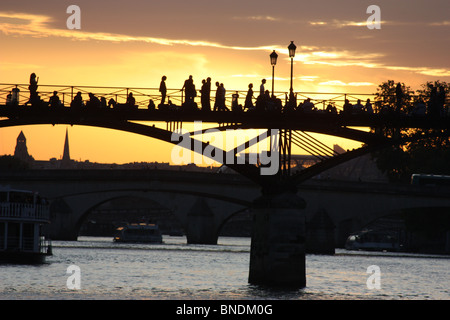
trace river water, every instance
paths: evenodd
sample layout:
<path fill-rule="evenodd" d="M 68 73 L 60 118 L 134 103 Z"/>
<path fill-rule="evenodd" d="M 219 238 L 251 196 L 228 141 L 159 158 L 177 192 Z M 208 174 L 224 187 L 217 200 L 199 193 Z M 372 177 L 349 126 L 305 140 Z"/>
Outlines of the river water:
<path fill-rule="evenodd" d="M 445 300 L 450 299 L 450 256 L 361 252 L 338 250 L 334 256 L 320 255 L 306 255 L 307 287 L 299 290 L 273 290 L 248 284 L 248 276 L 250 252 L 250 238 L 220 237 L 218 245 L 187 245 L 185 237 L 175 237 L 163 236 L 164 244 L 126 244 L 114 243 L 111 238 L 79 237 L 78 241 L 53 241 L 53 253 L 44 265 L 0 265 L 0 299 L 26 300 L 116 299 L 149 300 L 173 300 L 178 299 L 201 300 L 269 299 L 296 300 L 345 300 L 349 299 L 378 300 Z M 379 289 L 373 287 L 374 281 L 370 281 L 372 289 L 368 288 L 368 278 L 377 274 L 367 272 L 368 267 L 376 265 L 379 269 Z M 80 289 L 73 288 L 75 283 L 73 270 L 68 273 L 68 268 L 74 265 L 79 266 Z"/>

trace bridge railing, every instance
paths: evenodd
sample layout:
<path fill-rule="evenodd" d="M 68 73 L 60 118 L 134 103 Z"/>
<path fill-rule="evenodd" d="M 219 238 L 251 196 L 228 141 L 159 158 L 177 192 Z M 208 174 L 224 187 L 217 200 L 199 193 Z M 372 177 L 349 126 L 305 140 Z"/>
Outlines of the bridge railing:
<path fill-rule="evenodd" d="M 45 103 L 49 102 L 51 96 L 56 91 L 63 106 L 69 107 L 75 96 L 80 91 L 84 102 L 89 100 L 88 94 L 93 93 L 98 98 L 104 98 L 106 106 L 112 98 L 116 104 L 126 104 L 129 93 L 132 93 L 135 100 L 135 106 L 140 109 L 146 109 L 151 107 L 150 100 L 156 108 L 161 102 L 161 94 L 158 88 L 120 87 L 92 86 L 50 85 L 46 85 L 38 84 L 38 94 L 40 99 Z M 313 106 L 312 110 L 316 111 L 325 110 L 330 106 L 335 109 L 337 113 L 343 111 L 346 99 L 350 104 L 355 105 L 359 100 L 364 107 L 364 105 L 369 98 L 375 113 L 380 112 L 384 105 L 389 104 L 387 101 L 395 101 L 395 95 L 387 96 L 383 96 L 385 102 L 381 101 L 380 97 L 373 93 L 356 93 L 304 92 L 298 91 L 294 93 L 296 109 L 309 98 Z M 14 105 L 23 105 L 30 101 L 30 93 L 28 84 L 16 84 L 0 83 L 0 105 L 8 105 L 10 101 L 15 101 Z M 228 110 L 234 110 L 234 106 L 240 106 L 239 108 L 245 109 L 245 100 L 247 95 L 247 91 L 241 90 L 227 90 L 225 97 L 225 105 Z M 175 108 L 182 105 L 185 101 L 184 91 L 180 89 L 168 89 L 166 96 L 166 104 L 173 105 Z M 273 95 L 287 106 L 289 99 L 289 92 L 277 91 Z M 450 109 L 450 99 L 447 95 L 444 104 L 444 109 L 446 116 Z M 214 107 L 216 90 L 212 89 L 210 95 L 211 110 Z M 201 109 L 201 95 L 200 90 L 196 90 L 197 94 L 194 100 Z M 410 103 L 423 99 L 423 95 L 410 95 Z M 253 94 L 252 99 L 252 103 L 255 107 L 259 93 L 256 89 Z"/>
<path fill-rule="evenodd" d="M 116 87 L 88 86 L 51 85 L 44 85 L 38 84 L 38 93 L 42 101 L 47 102 L 56 90 L 61 102 L 65 106 L 69 106 L 78 92 L 81 92 L 84 102 L 89 100 L 88 94 L 92 93 L 99 98 L 104 97 L 108 103 L 111 98 L 117 103 L 126 103 L 129 93 L 132 93 L 136 101 L 136 106 L 143 108 L 148 106 L 150 98 L 156 102 L 162 98 L 158 89 L 152 88 L 138 88 Z M 0 83 L 0 105 L 7 104 L 9 94 L 14 99 L 14 90 L 18 90 L 15 98 L 19 106 L 29 101 L 30 97 L 30 92 L 27 84 L 8 84 Z M 174 90 L 170 89 L 166 95 L 177 102 L 181 100 L 180 90 Z"/>
<path fill-rule="evenodd" d="M 308 99 L 312 102 L 317 110 L 325 110 L 330 105 L 336 108 L 337 112 L 342 111 L 346 100 L 354 106 L 359 100 L 363 106 L 369 98 L 373 105 L 377 94 L 367 93 L 343 93 L 309 92 L 296 92 L 297 101 L 297 105 L 304 102 Z"/>
<path fill-rule="evenodd" d="M 49 85 L 38 84 L 38 93 L 42 101 L 47 102 L 56 90 L 62 104 L 68 107 L 78 92 L 81 92 L 84 102 L 89 100 L 88 94 L 93 93 L 99 98 L 104 97 L 107 104 L 111 98 L 118 104 L 125 104 L 128 96 L 131 92 L 136 101 L 136 107 L 143 109 L 148 108 L 151 99 L 157 107 L 161 101 L 161 95 L 158 88 L 146 88 L 91 86 Z M 305 100 L 309 98 L 314 105 L 316 110 L 324 110 L 330 104 L 336 107 L 337 111 L 342 110 L 345 100 L 347 99 L 354 105 L 359 99 L 364 104 L 368 98 L 373 102 L 376 96 L 375 94 L 357 93 L 331 93 L 309 92 L 294 92 L 296 99 L 296 106 Z M 17 101 L 17 105 L 22 105 L 28 102 L 30 98 L 29 84 L 16 84 L 0 83 L 0 105 L 6 105 L 11 99 Z M 226 90 L 225 100 L 227 108 L 231 110 L 232 105 L 235 104 L 244 106 L 247 93 L 245 90 Z M 182 105 L 185 100 L 184 91 L 180 89 L 168 89 L 166 96 L 166 104 L 170 100 L 172 104 L 178 106 Z M 278 91 L 273 94 L 285 104 L 288 102 L 289 92 Z M 211 90 L 210 99 L 212 109 L 214 105 L 216 90 Z M 197 90 L 197 96 L 194 100 L 201 107 L 200 90 Z M 252 98 L 252 103 L 255 105 L 259 92 L 255 91 Z"/>

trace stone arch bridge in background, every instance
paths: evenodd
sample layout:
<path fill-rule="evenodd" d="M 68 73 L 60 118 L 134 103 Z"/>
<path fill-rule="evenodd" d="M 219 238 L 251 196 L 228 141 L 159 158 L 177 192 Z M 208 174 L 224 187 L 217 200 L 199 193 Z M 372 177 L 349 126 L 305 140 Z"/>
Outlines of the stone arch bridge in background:
<path fill-rule="evenodd" d="M 247 210 L 252 210 L 254 201 L 260 196 L 260 186 L 242 176 L 234 174 L 206 173 L 165 170 L 30 170 L 3 172 L 0 176 L 0 184 L 22 189 L 37 190 L 50 200 L 52 220 L 51 234 L 54 239 L 76 240 L 80 226 L 92 209 L 110 200 L 123 197 L 138 197 L 154 201 L 172 211 L 182 226 L 190 243 L 216 243 L 221 228 L 234 214 Z M 342 244 L 349 232 L 356 231 L 378 218 L 410 209 L 419 208 L 448 208 L 450 215 L 450 190 L 443 188 L 407 185 L 398 186 L 382 183 L 350 182 L 312 179 L 299 186 L 298 195 L 306 201 L 305 214 L 307 221 L 312 221 L 316 215 L 325 213 L 336 229 L 326 231 L 333 233 L 335 244 Z"/>

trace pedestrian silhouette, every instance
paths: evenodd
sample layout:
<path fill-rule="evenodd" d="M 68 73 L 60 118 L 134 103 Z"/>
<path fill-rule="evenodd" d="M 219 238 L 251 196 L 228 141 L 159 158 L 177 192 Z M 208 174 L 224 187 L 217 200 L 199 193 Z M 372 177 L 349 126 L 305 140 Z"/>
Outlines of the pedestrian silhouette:
<path fill-rule="evenodd" d="M 238 101 L 239 99 L 239 95 L 237 90 L 236 93 L 232 95 L 232 101 L 231 110 L 234 112 L 242 112 L 243 110 L 242 105 L 240 105 Z"/>
<path fill-rule="evenodd" d="M 351 113 L 352 115 L 353 110 L 353 106 L 349 101 L 348 99 L 345 99 L 345 104 L 344 102 L 343 110 L 344 114 L 350 115 Z"/>
<path fill-rule="evenodd" d="M 14 88 L 13 88 L 11 92 L 11 96 L 10 105 L 14 106 L 18 106 L 19 102 L 19 97 L 20 89 L 16 87 Z"/>
<path fill-rule="evenodd" d="M 334 104 L 330 103 L 329 103 L 326 109 L 326 112 L 332 114 L 337 114 L 337 110 Z"/>
<path fill-rule="evenodd" d="M 49 102 L 49 106 L 52 108 L 57 108 L 61 106 L 61 103 L 60 99 L 57 94 L 57 91 L 54 91 L 53 94 L 54 95 L 50 97 Z"/>
<path fill-rule="evenodd" d="M 354 113 L 358 113 L 358 114 L 363 112 L 364 108 L 365 107 L 361 104 L 361 100 L 359 98 L 357 101 L 357 104 L 354 105 L 353 108 Z"/>
<path fill-rule="evenodd" d="M 78 109 L 78 110 L 82 108 L 84 106 L 82 97 L 81 92 L 78 92 L 71 103 L 71 108 Z"/>
<path fill-rule="evenodd" d="M 108 106 L 106 107 L 111 108 L 115 108 L 117 104 L 115 100 L 112 98 L 111 97 L 109 101 L 108 102 Z"/>
<path fill-rule="evenodd" d="M 215 101 L 213 111 L 217 111 L 219 108 L 220 104 L 222 100 L 221 96 L 222 92 L 222 90 L 220 88 L 220 84 L 221 83 L 217 82 L 215 83 L 216 87 Z"/>
<path fill-rule="evenodd" d="M 165 82 L 167 78 L 166 76 L 163 76 L 160 84 L 159 91 L 161 94 L 161 104 L 164 104 L 165 102 L 167 91 L 166 84 Z"/>
<path fill-rule="evenodd" d="M 30 97 L 28 102 L 25 103 L 25 105 L 28 105 L 29 103 L 32 105 L 36 104 L 41 101 L 37 92 L 38 86 L 38 81 L 39 79 L 34 72 L 30 76 L 29 86 L 28 88 L 30 93 Z"/>
<path fill-rule="evenodd" d="M 30 76 L 30 80 L 28 90 L 29 88 L 30 94 L 36 94 L 37 92 L 38 86 L 38 82 L 39 78 L 38 77 L 37 78 L 35 73 L 32 73 Z"/>
<path fill-rule="evenodd" d="M 149 100 L 148 109 L 150 111 L 154 111 L 156 106 L 155 105 L 155 104 L 152 99 Z"/>
<path fill-rule="evenodd" d="M 365 106 L 365 111 L 370 114 L 373 114 L 373 109 L 372 105 L 369 98 L 368 100 L 367 98 Z"/>
<path fill-rule="evenodd" d="M 99 99 L 92 93 L 87 94 L 89 95 L 90 100 L 88 102 L 87 100 L 86 107 L 87 107 L 91 109 L 96 109 L 101 107 L 101 103 Z"/>
<path fill-rule="evenodd" d="M 265 93 L 265 88 L 264 86 L 266 82 L 266 79 L 262 79 L 260 87 L 260 97 L 264 97 Z"/>
<path fill-rule="evenodd" d="M 217 89 L 216 96 L 216 103 L 214 109 L 215 111 L 216 109 L 219 111 L 229 111 L 225 104 L 226 98 L 225 99 L 226 91 L 226 90 L 223 83 L 216 82 Z"/>
<path fill-rule="evenodd" d="M 221 83 L 220 86 L 220 90 L 222 91 L 221 96 L 222 101 L 221 102 L 220 106 L 222 111 L 229 111 L 225 104 L 226 102 L 226 90 L 223 83 Z"/>
<path fill-rule="evenodd" d="M 127 103 L 126 101 L 127 106 L 132 108 L 135 107 L 135 103 L 136 101 L 134 97 L 132 92 L 130 92 L 127 98 Z"/>
<path fill-rule="evenodd" d="M 104 109 L 108 108 L 106 99 L 103 95 L 100 99 L 101 104 L 101 108 Z"/>
<path fill-rule="evenodd" d="M 248 86 L 248 89 L 247 94 L 245 99 L 244 108 L 244 109 L 248 109 L 250 111 L 254 109 L 253 100 L 253 85 L 251 82 Z"/>
<path fill-rule="evenodd" d="M 202 81 L 201 94 L 201 99 L 202 111 L 211 111 L 210 95 L 211 87 L 211 79 L 209 76 L 207 79 Z"/>
<path fill-rule="evenodd" d="M 6 99 L 6 105 L 8 106 L 12 105 L 12 92 L 10 91 L 7 96 Z"/>
<path fill-rule="evenodd" d="M 191 74 L 187 80 L 185 80 L 182 90 L 184 89 L 185 91 L 185 102 L 191 104 L 189 103 L 193 102 L 196 95 L 195 85 L 194 84 L 192 75 Z"/>

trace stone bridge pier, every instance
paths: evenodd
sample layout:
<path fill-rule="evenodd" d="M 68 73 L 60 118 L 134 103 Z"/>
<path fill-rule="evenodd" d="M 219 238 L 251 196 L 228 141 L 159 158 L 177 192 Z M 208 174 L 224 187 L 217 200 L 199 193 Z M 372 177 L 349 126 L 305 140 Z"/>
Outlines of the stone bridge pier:
<path fill-rule="evenodd" d="M 306 237 L 305 201 L 296 194 L 287 192 L 273 195 L 264 195 L 255 201 L 254 206 L 254 222 L 251 243 L 251 247 L 249 277 L 249 282 L 253 284 L 273 286 L 290 287 L 306 287 L 305 255 Z"/>

